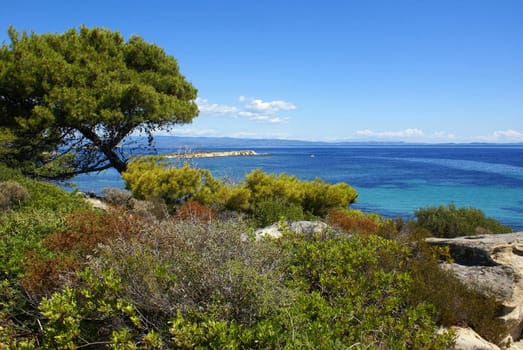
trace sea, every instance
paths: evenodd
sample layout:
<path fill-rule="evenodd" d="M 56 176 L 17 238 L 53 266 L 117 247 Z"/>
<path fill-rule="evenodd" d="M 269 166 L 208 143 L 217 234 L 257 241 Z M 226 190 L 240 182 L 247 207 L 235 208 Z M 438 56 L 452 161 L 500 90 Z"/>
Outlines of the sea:
<path fill-rule="evenodd" d="M 355 188 L 359 194 L 357 201 L 352 207 L 367 212 L 375 212 L 387 217 L 412 218 L 415 210 L 423 207 L 453 204 L 458 207 L 472 207 L 481 209 L 484 213 L 517 231 L 523 231 L 523 145 L 404 145 L 332 145 L 326 144 L 314 145 L 286 146 L 255 145 L 250 147 L 235 147 L 205 146 L 191 151 L 204 150 L 214 151 L 223 150 L 252 149 L 260 155 L 254 156 L 191 159 L 192 166 L 209 169 L 215 177 L 241 181 L 247 173 L 259 168 L 269 173 L 293 175 L 303 180 L 311 180 L 317 177 L 332 183 L 345 182 Z M 104 188 L 124 188 L 125 184 L 116 171 L 111 169 L 99 173 L 79 175 L 71 180 L 73 187 L 81 191 L 100 194 Z M 167 147 L 156 149 L 159 154 L 173 153 L 180 149 Z M 172 166 L 178 166 L 180 161 L 175 159 Z"/>

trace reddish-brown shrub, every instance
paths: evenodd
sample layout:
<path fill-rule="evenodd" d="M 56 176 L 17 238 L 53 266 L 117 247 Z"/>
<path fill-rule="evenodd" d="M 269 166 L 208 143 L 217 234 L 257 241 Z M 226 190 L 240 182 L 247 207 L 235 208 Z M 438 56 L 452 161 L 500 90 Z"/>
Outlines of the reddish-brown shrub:
<path fill-rule="evenodd" d="M 133 215 L 124 210 L 115 209 L 108 212 L 82 211 L 75 212 L 66 218 L 67 228 L 63 231 L 55 233 L 50 235 L 43 241 L 43 245 L 50 250 L 56 252 L 69 252 L 79 257 L 83 257 L 89 253 L 90 255 L 99 243 L 106 244 L 113 239 L 131 237 L 136 235 L 144 225 L 141 218 Z"/>
<path fill-rule="evenodd" d="M 185 220 L 189 220 L 194 222 L 205 223 L 211 222 L 213 220 L 217 218 L 217 212 L 213 209 L 201 204 L 196 201 L 189 201 L 180 207 L 176 213 L 175 218 Z"/>
<path fill-rule="evenodd" d="M 73 257 L 62 256 L 50 257 L 44 257 L 34 252 L 27 254 L 28 264 L 23 277 L 21 283 L 29 297 L 37 302 L 44 296 L 49 296 L 55 291 L 61 288 L 65 282 L 71 282 L 75 277 L 74 271 L 78 268 L 79 263 L 77 259 Z"/>
<path fill-rule="evenodd" d="M 369 219 L 364 216 L 353 216 L 343 211 L 334 209 L 329 211 L 327 219 L 329 225 L 336 227 L 341 228 L 344 232 L 353 234 L 357 233 L 368 234 L 375 233 L 378 229 L 379 225 L 375 222 Z"/>
<path fill-rule="evenodd" d="M 98 244 L 109 244 L 112 240 L 131 237 L 137 235 L 144 225 L 140 217 L 131 215 L 128 211 L 115 209 L 109 212 L 87 211 L 76 211 L 66 218 L 66 229 L 47 236 L 42 242 L 42 246 L 47 249 L 47 253 L 32 252 L 26 256 L 27 262 L 22 283 L 29 295 L 38 300 L 42 296 L 49 295 L 63 284 L 66 276 L 69 282 L 74 272 L 85 260 L 87 256 L 95 254 Z"/>

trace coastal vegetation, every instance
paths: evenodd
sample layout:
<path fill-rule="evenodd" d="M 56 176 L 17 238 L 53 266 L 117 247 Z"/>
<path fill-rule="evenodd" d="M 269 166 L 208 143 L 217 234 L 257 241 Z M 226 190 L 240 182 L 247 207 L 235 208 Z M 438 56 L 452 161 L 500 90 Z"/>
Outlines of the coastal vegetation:
<path fill-rule="evenodd" d="M 167 206 L 168 211 L 173 212 L 186 202 L 193 200 L 220 211 L 227 210 L 248 214 L 254 218 L 261 227 L 279 220 L 282 216 L 292 220 L 308 219 L 325 217 L 330 209 L 343 209 L 356 201 L 357 192 L 346 183 L 330 184 L 318 178 L 312 181 L 302 181 L 293 176 L 282 174 L 278 175 L 268 174 L 258 169 L 246 175 L 245 181 L 237 184 L 227 184 L 214 178 L 208 169 L 198 169 L 185 164 L 180 167 L 173 167 L 162 157 L 148 156 L 136 159 L 129 164 L 127 171 L 122 174 L 127 186 L 137 199 L 161 199 Z"/>
<path fill-rule="evenodd" d="M 440 262 L 450 260 L 448 249 L 430 247 L 423 238 L 433 235 L 473 234 L 508 230 L 475 210 L 449 207 L 419 209 L 414 221 L 395 220 L 351 209 L 358 192 L 347 183 L 332 184 L 318 178 L 307 182 L 287 174 L 267 174 L 259 168 L 246 175 L 244 180 L 234 184 L 214 177 L 210 171 L 185 164 L 175 166 L 165 158 L 149 156 L 129 160 L 121 147 L 131 132 L 140 130 L 151 138 L 156 129 L 189 122 L 198 114 L 195 88 L 180 74 L 177 62 L 160 48 L 134 36 L 125 42 L 119 33 L 104 29 L 83 27 L 60 34 L 28 34 L 9 29 L 11 42 L 0 49 L 0 349 L 342 349 L 447 349 L 453 343 L 453 332 L 439 329 L 458 324 L 472 327 L 494 343 L 507 332 L 498 318 L 496 298 L 483 295 L 440 267 Z M 120 172 L 130 192 L 112 189 L 104 190 L 107 210 L 94 209 L 81 193 L 64 191 L 51 184 L 34 178 L 62 178 L 111 167 Z M 328 229 L 313 233 L 298 233 L 288 229 L 288 221 L 309 220 L 328 222 Z M 279 221 L 283 227 L 280 238 L 257 236 L 256 229 Z"/>
<path fill-rule="evenodd" d="M 105 191 L 111 206 L 108 211 L 95 210 L 77 193 L 66 193 L 50 184 L 26 178 L 18 171 L 0 165 L 0 192 L 6 205 L 0 215 L 1 288 L 0 345 L 10 348 L 113 348 L 117 349 L 276 348 L 332 348 L 350 346 L 355 348 L 446 349 L 452 341 L 452 332 L 437 333 L 439 326 L 468 325 L 490 340 L 497 342 L 504 331 L 504 324 L 496 319 L 497 307 L 495 300 L 476 292 L 439 267 L 439 259 L 449 259 L 447 250 L 426 245 L 422 239 L 432 233 L 417 223 L 389 219 L 351 209 L 349 204 L 356 200 L 356 192 L 348 185 L 331 185 L 318 180 L 306 182 L 287 175 L 270 175 L 257 170 L 234 186 L 215 179 L 206 171 L 183 165 L 169 172 L 179 171 L 196 180 L 178 183 L 181 196 L 159 197 L 134 196 L 129 192 L 114 189 Z M 327 221 L 332 228 L 317 234 L 297 234 L 285 228 L 280 239 L 255 238 L 254 230 L 272 219 L 277 210 L 281 210 L 278 220 L 286 220 L 286 212 L 301 218 Z M 138 177 L 133 168 L 139 165 L 142 176 L 163 175 L 158 159 L 147 158 L 130 163 L 128 173 Z M 248 200 L 234 210 L 225 205 L 231 193 L 243 193 Z M 306 199 L 315 203 L 304 205 Z"/>
<path fill-rule="evenodd" d="M 440 237 L 449 238 L 461 236 L 483 234 L 489 234 L 506 233 L 511 232 L 511 228 L 503 225 L 493 219 L 486 217 L 482 211 L 476 208 L 457 208 L 452 204 L 445 206 L 422 208 L 416 210 L 414 214 L 416 218 L 418 225 L 430 231 L 436 237 Z"/>

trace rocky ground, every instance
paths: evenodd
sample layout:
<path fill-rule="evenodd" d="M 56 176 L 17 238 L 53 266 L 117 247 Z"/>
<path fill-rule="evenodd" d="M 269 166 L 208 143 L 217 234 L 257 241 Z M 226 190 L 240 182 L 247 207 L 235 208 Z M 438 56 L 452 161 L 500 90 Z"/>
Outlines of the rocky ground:
<path fill-rule="evenodd" d="M 451 255 L 454 260 L 452 264 L 447 263 L 442 266 L 453 272 L 459 279 L 485 293 L 490 295 L 494 295 L 502 306 L 503 314 L 499 317 L 504 320 L 509 327 L 509 334 L 504 340 L 499 347 L 486 341 L 469 329 L 456 329 L 458 336 L 456 349 L 463 350 L 498 349 L 523 350 L 522 332 L 523 328 L 523 232 L 493 235 L 483 235 L 448 239 L 440 238 L 432 238 L 426 239 L 430 244 L 449 247 Z"/>

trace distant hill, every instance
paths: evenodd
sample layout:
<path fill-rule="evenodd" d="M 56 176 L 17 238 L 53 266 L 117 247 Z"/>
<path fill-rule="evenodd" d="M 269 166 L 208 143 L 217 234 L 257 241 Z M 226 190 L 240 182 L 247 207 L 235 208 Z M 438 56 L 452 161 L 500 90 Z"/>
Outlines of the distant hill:
<path fill-rule="evenodd" d="M 522 146 L 523 143 L 504 144 L 484 143 L 470 143 L 466 144 L 450 143 L 431 144 L 427 143 L 390 142 L 370 141 L 365 142 L 345 141 L 337 141 L 329 142 L 279 139 L 255 139 L 241 138 L 219 137 L 186 137 L 163 135 L 156 135 L 154 143 L 155 147 L 159 149 L 169 149 L 176 150 L 186 148 L 194 150 L 210 148 L 240 148 L 247 149 L 252 148 L 275 147 L 325 147 L 348 146 L 416 146 L 439 147 L 474 147 L 497 146 L 501 147 Z M 136 136 L 132 139 L 139 144 L 147 144 L 147 137 Z"/>
<path fill-rule="evenodd" d="M 211 147 L 251 148 L 262 147 L 318 147 L 360 145 L 404 145 L 407 143 L 401 142 L 337 142 L 315 141 L 296 140 L 276 139 L 259 139 L 241 138 L 219 137 L 185 137 L 160 135 L 155 137 L 155 146 L 158 148 L 173 148 L 188 147 L 197 149 Z"/>

